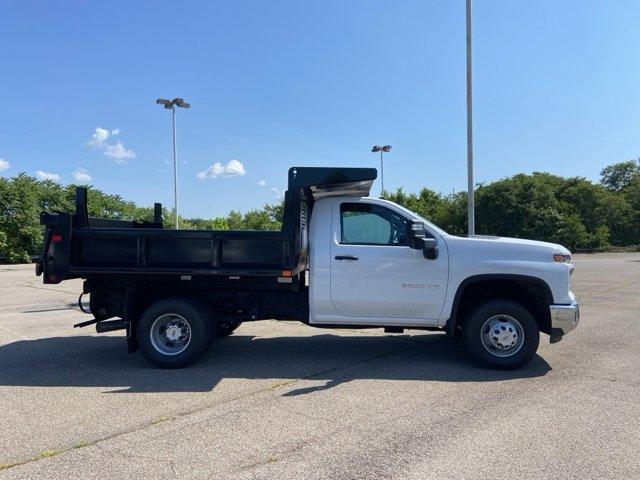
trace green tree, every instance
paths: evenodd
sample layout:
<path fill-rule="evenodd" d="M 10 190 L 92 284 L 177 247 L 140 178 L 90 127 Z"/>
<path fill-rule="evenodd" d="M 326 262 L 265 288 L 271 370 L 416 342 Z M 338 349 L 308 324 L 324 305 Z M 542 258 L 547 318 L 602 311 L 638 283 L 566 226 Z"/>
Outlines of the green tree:
<path fill-rule="evenodd" d="M 230 212 L 226 220 L 229 230 L 276 231 L 279 231 L 282 226 L 283 211 L 284 207 L 282 203 L 275 205 L 266 205 L 260 210 L 249 210 L 243 214 L 235 210 Z"/>
<path fill-rule="evenodd" d="M 555 196 L 553 185 L 540 176 L 522 174 L 485 185 L 477 189 L 476 195 L 477 233 L 524 238 L 531 238 L 552 241 L 560 225 L 562 218 L 559 202 Z"/>
<path fill-rule="evenodd" d="M 614 191 L 620 191 L 626 188 L 633 180 L 640 178 L 640 157 L 639 159 L 618 163 L 605 167 L 601 172 L 601 183 L 607 188 Z"/>
<path fill-rule="evenodd" d="M 555 239 L 557 242 L 573 250 L 581 246 L 586 246 L 588 243 L 590 238 L 583 223 L 577 214 L 570 214 L 562 219 L 556 232 Z"/>
<path fill-rule="evenodd" d="M 57 197 L 56 183 L 49 181 L 39 182 L 35 179 L 24 174 L 21 174 L 11 179 L 0 178 L 0 231 L 4 232 L 5 244 L 3 255 L 10 262 L 29 262 L 31 256 L 37 252 L 42 241 L 42 230 L 39 224 L 39 214 L 43 203 L 56 203 Z M 49 189 L 54 193 L 49 201 L 43 202 L 41 196 L 44 188 Z"/>

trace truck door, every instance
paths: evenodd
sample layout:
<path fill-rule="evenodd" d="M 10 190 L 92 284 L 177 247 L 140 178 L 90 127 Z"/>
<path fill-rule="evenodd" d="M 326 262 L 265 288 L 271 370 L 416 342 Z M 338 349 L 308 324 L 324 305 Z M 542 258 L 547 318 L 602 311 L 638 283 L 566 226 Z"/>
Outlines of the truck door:
<path fill-rule="evenodd" d="M 407 224 L 409 220 L 401 214 L 381 204 L 345 201 L 335 203 L 332 215 L 331 268 L 331 300 L 338 313 L 343 316 L 362 317 L 362 324 L 367 319 L 395 319 L 422 319 L 424 324 L 433 324 L 439 316 L 445 299 L 448 276 L 448 263 L 446 246 L 442 245 L 440 257 L 434 261 L 425 259 L 422 251 L 407 247 Z"/>

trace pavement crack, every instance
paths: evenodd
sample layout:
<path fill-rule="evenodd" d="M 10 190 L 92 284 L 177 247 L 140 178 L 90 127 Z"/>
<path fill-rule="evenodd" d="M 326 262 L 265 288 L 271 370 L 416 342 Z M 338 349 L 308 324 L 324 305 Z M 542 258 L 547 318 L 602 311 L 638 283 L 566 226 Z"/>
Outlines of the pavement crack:
<path fill-rule="evenodd" d="M 74 294 L 74 295 L 78 293 L 77 291 L 70 291 L 58 288 L 55 289 L 51 288 L 43 287 L 32 284 L 26 283 L 19 283 L 15 286 L 29 288 L 56 293 L 61 293 Z"/>

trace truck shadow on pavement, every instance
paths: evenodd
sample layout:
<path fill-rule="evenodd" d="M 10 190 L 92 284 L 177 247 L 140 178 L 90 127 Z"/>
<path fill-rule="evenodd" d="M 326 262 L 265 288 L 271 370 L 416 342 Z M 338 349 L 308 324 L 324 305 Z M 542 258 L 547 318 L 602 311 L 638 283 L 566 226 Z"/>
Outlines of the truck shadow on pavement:
<path fill-rule="evenodd" d="M 538 355 L 524 368 L 514 371 L 496 371 L 476 367 L 467 356 L 460 341 L 446 338 L 443 334 L 429 334 L 377 336 L 320 334 L 308 336 L 256 337 L 236 332 L 233 336 L 214 341 L 211 348 L 196 364 L 181 370 L 162 370 L 149 365 L 139 352 L 129 355 L 123 338 L 111 336 L 72 336 L 17 341 L 0 347 L 0 386 L 61 387 L 106 387 L 105 392 L 209 392 L 223 379 L 277 380 L 275 386 L 285 389 L 291 380 L 291 389 L 282 395 L 288 396 L 300 395 L 331 388 L 342 383 L 361 379 L 464 382 L 495 382 L 543 376 L 552 368 Z M 325 382 L 318 386 L 295 389 L 295 381 L 302 379 Z M 273 388 L 273 383 L 263 388 Z"/>

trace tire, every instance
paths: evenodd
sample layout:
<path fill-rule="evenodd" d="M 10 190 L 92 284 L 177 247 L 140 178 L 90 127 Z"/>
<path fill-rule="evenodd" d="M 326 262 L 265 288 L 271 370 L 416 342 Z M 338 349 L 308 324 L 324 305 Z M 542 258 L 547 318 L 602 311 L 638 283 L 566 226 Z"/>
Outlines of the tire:
<path fill-rule="evenodd" d="M 210 319 L 205 306 L 196 300 L 181 298 L 161 300 L 151 305 L 142 315 L 137 323 L 137 336 L 139 349 L 148 361 L 161 368 L 183 368 L 193 363 L 206 351 L 211 339 L 215 334 L 215 325 Z"/>
<path fill-rule="evenodd" d="M 232 334 L 243 322 L 239 320 L 227 320 L 217 324 L 216 337 L 221 338 Z"/>
<path fill-rule="evenodd" d="M 502 299 L 494 299 L 481 304 L 472 311 L 463 329 L 463 339 L 470 354 L 474 361 L 480 365 L 495 369 L 510 370 L 519 368 L 527 364 L 532 358 L 536 352 L 539 344 L 539 326 L 530 311 L 520 304 L 510 300 Z"/>

